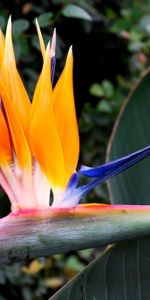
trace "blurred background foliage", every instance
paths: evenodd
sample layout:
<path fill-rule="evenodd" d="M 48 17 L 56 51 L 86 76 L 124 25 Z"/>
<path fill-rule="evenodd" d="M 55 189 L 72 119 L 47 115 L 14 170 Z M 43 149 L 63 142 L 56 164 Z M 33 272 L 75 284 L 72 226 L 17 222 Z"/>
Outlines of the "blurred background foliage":
<path fill-rule="evenodd" d="M 28 1 L 16 0 L 4 1 L 0 0 L 0 25 L 4 33 L 10 13 L 13 20 L 13 37 L 18 68 L 31 99 L 42 64 L 42 60 L 35 28 L 35 20 L 37 16 L 46 43 L 50 40 L 54 28 L 57 27 L 57 50 L 56 55 L 57 59 L 55 83 L 64 65 L 66 55 L 69 47 L 73 44 L 74 60 L 74 90 L 76 102 L 76 106 L 79 123 L 81 143 L 81 152 L 79 164 L 96 165 L 104 162 L 107 143 L 115 120 L 122 103 L 131 88 L 149 64 L 150 56 L 150 1 L 138 0 L 78 0 L 74 1 L 64 0 L 56 0 Z M 51 295 L 95 257 L 98 250 L 86 250 L 75 253 L 73 252 L 48 258 L 44 258 L 24 263 L 18 263 L 0 268 L 0 300 L 13 299 L 37 300 L 46 299 Z M 85 200 L 92 202 L 98 201 L 109 202 L 106 186 L 99 186 Z M 0 205 L 1 217 L 9 211 L 9 203 L 2 191 Z"/>

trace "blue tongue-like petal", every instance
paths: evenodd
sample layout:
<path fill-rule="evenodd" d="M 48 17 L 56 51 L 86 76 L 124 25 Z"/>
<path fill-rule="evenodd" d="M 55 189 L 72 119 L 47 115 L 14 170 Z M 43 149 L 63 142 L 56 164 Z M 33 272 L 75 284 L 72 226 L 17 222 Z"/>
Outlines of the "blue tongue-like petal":
<path fill-rule="evenodd" d="M 67 186 L 65 196 L 63 202 L 63 206 L 69 207 L 75 206 L 79 203 L 80 199 L 84 196 L 93 188 L 98 184 L 101 184 L 107 180 L 118 174 L 137 163 L 150 155 L 150 146 L 141 149 L 133 153 L 118 159 L 94 168 L 91 168 L 86 166 L 82 166 L 78 172 L 78 173 L 75 172 L 71 177 Z M 77 187 L 78 182 L 80 174 L 89 177 L 93 178 L 96 177 L 96 179 L 89 183 L 85 185 Z"/>
<path fill-rule="evenodd" d="M 133 153 L 123 157 L 116 160 L 114 160 L 105 164 L 103 164 L 94 168 L 92 168 L 85 166 L 81 166 L 80 170 L 78 171 L 80 175 L 81 174 L 90 177 L 98 177 L 99 179 L 104 177 L 107 176 L 111 177 L 119 173 L 135 164 L 146 157 L 150 155 L 150 146 L 143 148 Z"/>
<path fill-rule="evenodd" d="M 53 86 L 54 77 L 55 73 L 56 59 L 54 56 L 51 58 L 51 80 Z"/>
<path fill-rule="evenodd" d="M 98 178 L 94 180 L 88 184 L 87 184 L 76 189 L 75 193 L 79 200 L 88 192 L 98 184 L 100 184 L 120 173 L 126 169 L 132 166 L 150 155 L 150 145 L 146 147 L 141 149 L 133 153 L 118 159 L 102 165 L 94 168 L 86 167 L 88 166 L 82 166 L 80 170 L 78 172 L 83 175 L 85 176 L 92 177 L 96 177 Z"/>
<path fill-rule="evenodd" d="M 54 77 L 55 73 L 56 59 L 55 51 L 56 47 L 56 29 L 54 29 L 52 38 L 51 47 L 51 81 L 53 86 Z"/>
<path fill-rule="evenodd" d="M 79 181 L 79 174 L 76 172 L 74 172 L 70 178 L 70 179 L 67 185 L 66 190 L 66 191 L 70 191 L 74 190 L 77 186 Z"/>

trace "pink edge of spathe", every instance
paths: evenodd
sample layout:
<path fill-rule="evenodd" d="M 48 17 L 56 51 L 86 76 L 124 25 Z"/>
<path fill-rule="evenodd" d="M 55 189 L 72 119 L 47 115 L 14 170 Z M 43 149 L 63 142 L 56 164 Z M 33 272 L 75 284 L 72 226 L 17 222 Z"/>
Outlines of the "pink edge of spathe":
<path fill-rule="evenodd" d="M 102 204 L 94 203 L 92 204 L 85 204 L 83 205 L 81 204 L 75 207 L 63 208 L 57 208 L 35 209 L 26 209 L 20 210 L 16 213 L 11 212 L 9 215 L 1 219 L 0 221 L 6 218 L 20 218 L 18 219 L 25 218 L 29 218 L 33 220 L 35 219 L 46 218 L 57 218 L 66 217 L 66 218 L 70 216 L 75 217 L 87 217 L 99 215 L 106 216 L 104 215 L 122 214 L 134 212 L 140 213 L 141 212 L 149 213 L 150 215 L 150 205 L 120 205 Z"/>

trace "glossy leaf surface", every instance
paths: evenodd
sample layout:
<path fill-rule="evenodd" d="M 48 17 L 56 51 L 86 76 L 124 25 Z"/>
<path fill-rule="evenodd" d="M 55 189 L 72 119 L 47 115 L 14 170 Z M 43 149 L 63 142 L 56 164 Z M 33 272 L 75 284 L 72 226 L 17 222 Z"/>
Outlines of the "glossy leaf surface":
<path fill-rule="evenodd" d="M 131 152 L 137 150 L 141 147 L 146 146 L 150 144 L 150 135 L 149 133 L 150 127 L 150 71 L 149 69 L 144 76 L 134 89 L 125 102 L 119 115 L 114 128 L 109 145 L 107 159 L 112 160 L 118 158 Z M 132 204 L 150 204 L 150 186 L 149 182 L 150 166 L 150 159 L 148 158 L 143 161 L 119 175 L 112 179 L 110 182 L 109 189 L 110 187 L 111 200 L 113 203 Z"/>
<path fill-rule="evenodd" d="M 150 242 L 150 237 L 144 237 L 136 240 L 125 242 L 118 245 L 112 247 L 90 264 L 80 273 L 55 295 L 50 300 L 87 300 L 136 300 L 138 299 L 149 300 L 150 290 L 150 258 L 149 254 Z"/>

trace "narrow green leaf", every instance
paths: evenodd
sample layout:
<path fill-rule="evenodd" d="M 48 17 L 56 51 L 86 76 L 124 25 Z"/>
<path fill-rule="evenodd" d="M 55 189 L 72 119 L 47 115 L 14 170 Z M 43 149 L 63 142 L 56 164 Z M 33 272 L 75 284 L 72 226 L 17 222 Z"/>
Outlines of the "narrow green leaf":
<path fill-rule="evenodd" d="M 117 119 L 110 141 L 108 148 L 107 160 L 112 160 L 118 158 L 131 152 L 137 150 L 142 147 L 146 146 L 150 144 L 150 76 L 150 69 L 148 69 L 146 73 L 134 88 L 125 102 Z M 141 162 L 137 165 L 127 170 L 121 174 L 117 176 L 110 181 L 109 187 L 111 198 L 112 203 L 132 204 L 150 204 L 150 186 L 149 182 L 150 170 L 150 159 L 148 158 Z"/>
<path fill-rule="evenodd" d="M 150 290 L 150 257 L 149 253 L 150 243 L 150 237 L 145 237 L 129 242 L 125 242 L 118 245 L 112 247 L 90 264 L 72 280 L 53 296 L 48 300 L 80 300 L 84 299 L 93 300 L 135 300 L 140 299 L 149 300 Z"/>

